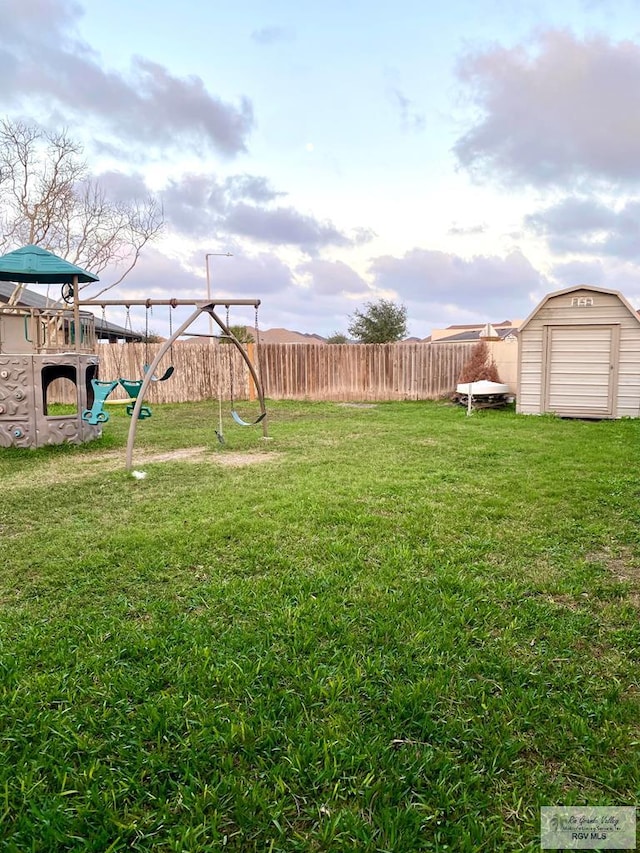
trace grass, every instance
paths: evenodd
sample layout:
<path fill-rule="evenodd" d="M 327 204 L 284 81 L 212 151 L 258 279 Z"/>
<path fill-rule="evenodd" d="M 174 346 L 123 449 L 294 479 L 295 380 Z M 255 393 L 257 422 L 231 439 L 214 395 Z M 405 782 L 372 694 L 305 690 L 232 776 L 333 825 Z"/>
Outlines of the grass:
<path fill-rule="evenodd" d="M 433 403 L 389 403 L 366 409 L 329 404 L 274 403 L 270 411 L 271 441 L 228 423 L 224 448 L 214 439 L 215 413 L 209 405 L 155 406 L 153 418 L 140 424 L 135 465 L 147 471 L 146 480 L 134 480 L 123 471 L 128 418 L 115 410 L 101 440 L 88 446 L 0 452 L 2 566 L 0 572 L 0 846 L 3 851 L 394 851 L 537 851 L 540 805 L 635 805 L 640 777 L 639 475 L 636 463 L 640 421 L 586 422 L 517 416 L 511 411 L 484 411 L 468 419 L 462 409 Z M 188 447 L 205 447 L 203 455 L 154 463 L 148 455 Z"/>

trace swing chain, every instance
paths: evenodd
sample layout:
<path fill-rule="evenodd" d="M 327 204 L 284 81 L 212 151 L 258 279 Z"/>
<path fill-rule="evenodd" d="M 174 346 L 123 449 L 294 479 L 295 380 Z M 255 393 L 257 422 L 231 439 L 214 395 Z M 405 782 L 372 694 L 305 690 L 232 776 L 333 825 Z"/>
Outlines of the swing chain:
<path fill-rule="evenodd" d="M 234 355 L 233 346 L 228 346 L 227 352 L 229 363 L 230 389 L 230 396 L 231 408 L 234 409 L 234 375 L 233 360 L 232 356 Z M 229 334 L 231 333 L 230 324 L 230 306 L 226 304 L 226 326 Z M 231 338 L 229 338 L 229 344 L 231 344 Z"/>
<path fill-rule="evenodd" d="M 255 319 L 254 323 L 255 333 L 255 360 L 261 384 L 262 382 L 262 375 L 261 352 L 262 352 L 259 337 L 260 339 L 259 320 L 259 307 L 257 303 L 255 306 Z"/>
<path fill-rule="evenodd" d="M 149 308 L 148 305 L 145 309 L 145 334 L 144 363 L 148 365 L 149 363 L 148 353 L 149 351 Z"/>

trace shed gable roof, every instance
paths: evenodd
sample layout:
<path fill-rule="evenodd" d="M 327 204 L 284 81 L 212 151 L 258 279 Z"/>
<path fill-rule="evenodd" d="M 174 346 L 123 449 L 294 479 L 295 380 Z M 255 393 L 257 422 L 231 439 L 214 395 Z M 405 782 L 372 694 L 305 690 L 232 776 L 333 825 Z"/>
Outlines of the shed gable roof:
<path fill-rule="evenodd" d="M 556 297 L 569 294 L 578 291 L 585 291 L 616 296 L 624 306 L 640 325 L 640 317 L 638 313 L 623 295 L 617 290 L 583 284 L 573 286 L 546 294 L 545 296 L 532 312 L 526 318 L 519 328 L 519 333 L 523 331 L 533 318 L 540 312 L 547 302 Z"/>

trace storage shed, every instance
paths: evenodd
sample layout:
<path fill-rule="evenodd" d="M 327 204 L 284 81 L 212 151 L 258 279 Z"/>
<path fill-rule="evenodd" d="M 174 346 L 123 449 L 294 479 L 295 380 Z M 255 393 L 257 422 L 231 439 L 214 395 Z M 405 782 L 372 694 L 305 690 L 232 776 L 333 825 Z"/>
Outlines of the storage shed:
<path fill-rule="evenodd" d="M 552 413 L 564 417 L 599 418 L 640 417 L 640 316 L 618 291 L 584 285 L 554 292 L 547 295 L 520 327 L 519 338 L 517 411 L 524 414 Z"/>

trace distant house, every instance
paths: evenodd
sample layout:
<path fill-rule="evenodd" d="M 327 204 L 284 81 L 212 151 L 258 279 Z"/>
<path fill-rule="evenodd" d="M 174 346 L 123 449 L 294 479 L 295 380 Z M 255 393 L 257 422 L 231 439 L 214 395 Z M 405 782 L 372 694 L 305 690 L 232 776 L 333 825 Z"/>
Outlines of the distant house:
<path fill-rule="evenodd" d="M 259 329 L 259 343 L 289 343 L 312 344 L 327 344 L 326 339 L 316 334 L 308 333 L 301 333 L 296 331 L 283 328 L 275 328 L 271 329 Z M 255 330 L 248 326 L 248 330 L 255 338 Z"/>
<path fill-rule="evenodd" d="M 430 337 L 431 343 L 471 343 L 476 342 L 482 338 L 499 340 L 512 341 L 516 340 L 518 328 L 521 321 L 517 320 L 506 320 L 499 323 L 493 323 L 462 325 L 452 325 L 444 329 L 434 329 Z"/>
<path fill-rule="evenodd" d="M 0 304 L 8 305 L 11 299 L 13 305 L 20 307 L 43 309 L 59 307 L 65 304 L 45 296 L 9 281 L 0 281 Z M 121 340 L 128 342 L 139 342 L 142 338 L 141 334 L 107 321 L 103 322 L 98 317 L 95 324 L 96 336 L 99 340 L 114 342 Z"/>
<path fill-rule="evenodd" d="M 466 345 L 473 344 L 486 339 L 490 353 L 497 366 L 501 381 L 509 386 L 510 393 L 515 395 L 517 386 L 518 336 L 518 330 L 521 320 L 505 320 L 497 323 L 459 324 L 442 329 L 434 329 L 429 340 L 431 344 Z"/>

